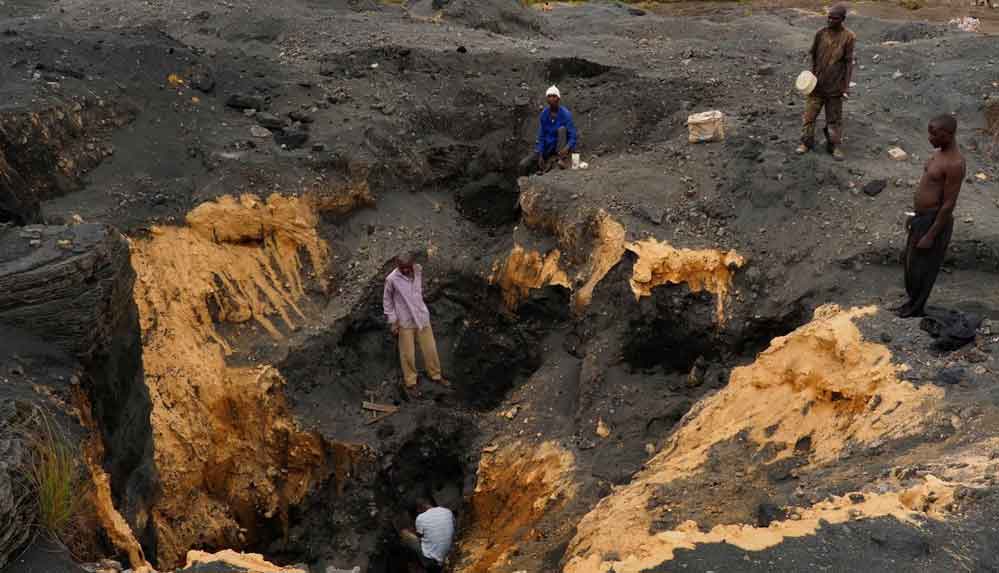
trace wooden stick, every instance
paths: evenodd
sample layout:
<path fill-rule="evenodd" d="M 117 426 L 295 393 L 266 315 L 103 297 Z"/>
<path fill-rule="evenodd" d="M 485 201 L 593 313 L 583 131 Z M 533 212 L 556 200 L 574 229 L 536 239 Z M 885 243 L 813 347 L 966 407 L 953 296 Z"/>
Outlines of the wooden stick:
<path fill-rule="evenodd" d="M 393 413 L 397 412 L 399 408 L 397 406 L 380 404 L 368 401 L 364 401 L 362 404 L 362 408 L 366 410 L 388 413 Z"/>

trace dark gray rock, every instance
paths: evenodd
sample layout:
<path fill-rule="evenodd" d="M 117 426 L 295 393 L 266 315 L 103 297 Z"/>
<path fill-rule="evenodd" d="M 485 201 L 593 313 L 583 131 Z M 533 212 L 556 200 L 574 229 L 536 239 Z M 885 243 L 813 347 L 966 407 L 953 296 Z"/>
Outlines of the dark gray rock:
<path fill-rule="evenodd" d="M 765 502 L 759 505 L 756 512 L 757 524 L 758 527 L 768 527 L 773 521 L 782 521 L 788 518 L 785 511 L 773 503 Z"/>
<path fill-rule="evenodd" d="M 260 96 L 245 94 L 240 94 L 239 93 L 230 95 L 226 102 L 225 106 L 241 110 L 250 109 L 259 111 L 266 108 L 266 100 Z"/>
<path fill-rule="evenodd" d="M 289 112 L 288 117 L 293 121 L 299 122 L 305 124 L 309 124 L 314 122 L 314 118 L 310 115 L 303 111 L 296 110 Z"/>
<path fill-rule="evenodd" d="M 210 94 L 214 92 L 216 84 L 214 76 L 209 70 L 199 70 L 191 77 L 191 86 L 203 93 Z"/>
<path fill-rule="evenodd" d="M 274 133 L 274 139 L 277 144 L 283 146 L 288 149 L 297 149 L 303 147 L 308 140 L 309 136 L 308 132 L 297 128 L 290 128 Z"/>
<path fill-rule="evenodd" d="M 886 188 L 887 184 L 887 179 L 880 179 L 878 180 L 874 180 L 869 182 L 863 186 L 862 191 L 867 195 L 872 197 L 878 195 Z"/>
<path fill-rule="evenodd" d="M 26 455 L 24 443 L 12 432 L 11 424 L 16 417 L 15 406 L 13 402 L 0 403 L 0 570 L 6 567 L 26 545 L 31 535 L 34 518 L 34 507 L 31 502 L 31 493 L 24 478 Z"/>
<path fill-rule="evenodd" d="M 963 367 L 949 367 L 941 370 L 938 374 L 938 381 L 943 384 L 952 385 L 959 384 L 965 377 L 966 373 Z"/>
<path fill-rule="evenodd" d="M 284 129 L 287 124 L 286 120 L 268 112 L 260 112 L 255 115 L 258 124 L 268 129 L 275 130 Z"/>

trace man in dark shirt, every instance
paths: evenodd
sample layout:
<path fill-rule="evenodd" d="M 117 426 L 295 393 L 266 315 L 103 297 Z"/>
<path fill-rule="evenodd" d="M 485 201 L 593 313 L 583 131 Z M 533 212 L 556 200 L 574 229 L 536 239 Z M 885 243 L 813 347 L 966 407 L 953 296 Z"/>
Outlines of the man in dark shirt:
<path fill-rule="evenodd" d="M 827 147 L 836 160 L 844 159 L 840 146 L 842 135 L 842 111 L 843 99 L 847 99 L 853 70 L 856 35 L 843 25 L 847 12 L 845 6 L 837 5 L 829 9 L 827 26 L 816 33 L 810 52 L 813 73 L 817 78 L 816 87 L 807 98 L 802 127 L 801 144 L 797 149 L 797 153 L 803 154 L 815 147 L 815 123 L 820 112 L 825 109 Z"/>
<path fill-rule="evenodd" d="M 539 120 L 539 127 L 534 152 L 523 160 L 520 165 L 520 173 L 527 176 L 533 169 L 542 174 L 549 170 L 556 164 L 563 170 L 570 166 L 570 154 L 575 150 L 578 135 L 570 111 L 560 105 L 560 92 L 556 86 L 551 86 L 546 92 L 547 106 L 541 113 Z"/>

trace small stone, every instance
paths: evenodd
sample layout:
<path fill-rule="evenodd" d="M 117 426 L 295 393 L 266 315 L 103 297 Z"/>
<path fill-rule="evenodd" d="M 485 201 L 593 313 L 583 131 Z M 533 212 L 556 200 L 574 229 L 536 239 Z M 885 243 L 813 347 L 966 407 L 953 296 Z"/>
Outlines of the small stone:
<path fill-rule="evenodd" d="M 960 383 L 965 376 L 965 370 L 961 367 L 949 367 L 941 370 L 938 375 L 938 381 L 943 384 L 954 385 Z"/>
<path fill-rule="evenodd" d="M 863 193 L 869 196 L 873 197 L 879 194 L 884 190 L 887 185 L 887 179 L 879 179 L 871 181 L 864 185 L 862 189 Z"/>
<path fill-rule="evenodd" d="M 253 137 L 262 138 L 271 137 L 271 131 L 259 125 L 255 125 L 250 127 L 250 132 Z"/>
<path fill-rule="evenodd" d="M 271 130 L 283 129 L 286 125 L 286 120 L 268 112 L 258 112 L 256 116 L 257 123 L 261 126 Z"/>
<path fill-rule="evenodd" d="M 266 105 L 264 97 L 246 94 L 237 94 L 239 93 L 230 95 L 225 104 L 228 107 L 236 109 L 253 109 L 258 111 L 264 109 Z"/>
<path fill-rule="evenodd" d="M 288 116 L 291 120 L 305 124 L 313 123 L 314 120 L 312 116 L 303 111 L 296 110 L 289 112 Z"/>
<path fill-rule="evenodd" d="M 598 420 L 595 432 L 598 436 L 602 438 L 606 438 L 610 436 L 610 429 L 606 423 L 600 418 Z"/>
<path fill-rule="evenodd" d="M 892 79 L 895 80 L 899 79 L 903 77 L 903 74 L 899 71 L 898 70 L 892 74 Z"/>
<path fill-rule="evenodd" d="M 759 505 L 756 512 L 757 526 L 763 528 L 769 527 L 773 522 L 787 520 L 787 514 L 778 506 L 772 503 L 765 502 Z"/>
<path fill-rule="evenodd" d="M 899 161 L 903 161 L 908 159 L 908 154 L 902 149 L 898 147 L 893 147 L 888 150 L 889 157 L 894 160 Z"/>
<path fill-rule="evenodd" d="M 274 133 L 274 138 L 276 143 L 288 149 L 297 149 L 301 147 L 307 142 L 309 135 L 306 131 L 294 128 L 290 128 L 285 130 Z"/>
<path fill-rule="evenodd" d="M 988 180 L 988 176 L 983 172 L 980 172 L 975 175 L 976 179 L 980 181 L 984 182 Z"/>

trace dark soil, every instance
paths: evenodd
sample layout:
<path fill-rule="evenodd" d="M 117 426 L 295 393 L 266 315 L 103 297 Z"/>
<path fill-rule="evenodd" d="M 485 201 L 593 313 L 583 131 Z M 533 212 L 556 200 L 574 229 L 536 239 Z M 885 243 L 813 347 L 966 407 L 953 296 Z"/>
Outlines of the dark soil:
<path fill-rule="evenodd" d="M 376 573 L 402 571 L 395 527 L 410 516 L 412 496 L 428 493 L 466 519 L 479 453 L 486 444 L 555 441 L 575 455 L 577 495 L 559 511 L 546 516 L 498 573 L 557 570 L 576 522 L 617 485 L 628 483 L 700 398 L 725 385 L 731 368 L 748 362 L 773 339 L 798 327 L 823 303 L 890 306 L 903 296 L 898 258 L 913 187 L 930 152 L 924 125 L 936 113 L 956 112 L 969 173 L 957 208 L 955 237 L 932 303 L 999 321 L 998 169 L 990 153 L 996 126 L 985 96 L 995 97 L 995 40 L 861 4 L 846 24 L 858 34 L 857 84 L 847 105 L 843 164 L 820 152 L 795 157 L 802 103 L 790 84 L 822 19 L 816 5 L 683 4 L 646 10 L 613 3 L 558 4 L 549 12 L 508 1 L 420 0 L 403 6 L 361 1 L 228 4 L 201 0 L 143 3 L 119 0 L 34 0 L 0 4 L 0 146 L 0 225 L 85 220 L 140 237 L 151 225 L 180 223 L 191 207 L 224 194 L 297 194 L 343 184 L 367 184 L 375 205 L 324 216 L 320 230 L 332 253 L 330 294 L 309 293 L 310 323 L 278 344 L 235 326 L 233 363 L 275 362 L 287 381 L 286 394 L 299 422 L 337 445 L 363 445 L 366 453 L 314 491 L 258 549 L 277 562 L 364 567 Z M 517 164 L 531 148 L 544 89 L 556 83 L 577 123 L 586 170 L 557 172 L 529 180 L 550 195 L 556 214 L 604 210 L 625 227 L 629 241 L 651 236 L 679 247 L 732 249 L 747 257 L 717 325 L 714 296 L 667 284 L 637 302 L 627 285 L 634 261 L 629 254 L 598 284 L 589 308 L 574 316 L 564 287 L 540 288 L 511 310 L 487 277 L 515 244 L 546 251 L 557 245 L 553 234 L 526 228 L 519 217 Z M 713 450 L 705 472 L 657 491 L 658 499 L 678 510 L 655 521 L 664 531 L 689 518 L 703 525 L 778 519 L 782 509 L 863 484 L 863 479 L 991 434 L 998 397 L 995 334 L 980 334 L 971 350 L 940 354 L 915 322 L 881 316 L 862 327 L 912 367 L 910 381 L 939 384 L 941 369 L 963 369 L 947 390 L 945 410 L 981 424 L 940 430 L 798 479 L 797 465 L 808 449 L 766 471 L 743 471 L 753 448 L 736 439 Z M 721 544 L 699 547 L 654 570 L 795 570 L 818 567 L 932 571 L 970 564 L 973 571 L 994 569 L 994 507 L 979 503 L 980 511 L 920 529 L 887 520 L 851 522 L 756 553 Z M 122 334 L 93 359 L 81 359 L 109 452 L 115 494 L 149 553 L 155 554 L 155 532 L 139 528 L 134 501 L 153 495 L 143 387 L 128 384 L 140 376 L 133 308 L 126 303 L 108 331 Z M 397 352 L 381 313 L 382 283 L 394 254 L 419 251 L 437 341 L 452 390 L 422 381 L 423 397 L 410 401 L 400 391 Z M 99 274 L 64 306 L 43 308 L 40 337 L 71 351 L 94 333 L 66 315 L 115 279 Z M 699 146 L 687 143 L 686 117 L 711 108 L 726 112 L 726 141 Z M 374 424 L 360 406 L 363 400 L 395 405 L 400 411 Z M 31 253 L 15 230 L 0 230 L 0 253 Z M 895 163 L 885 153 L 897 144 L 912 157 Z M 803 483 L 816 486 L 807 500 L 795 494 Z M 608 439 L 594 434 L 599 420 L 611 429 Z M 566 253 L 577 266 L 589 253 Z"/>

